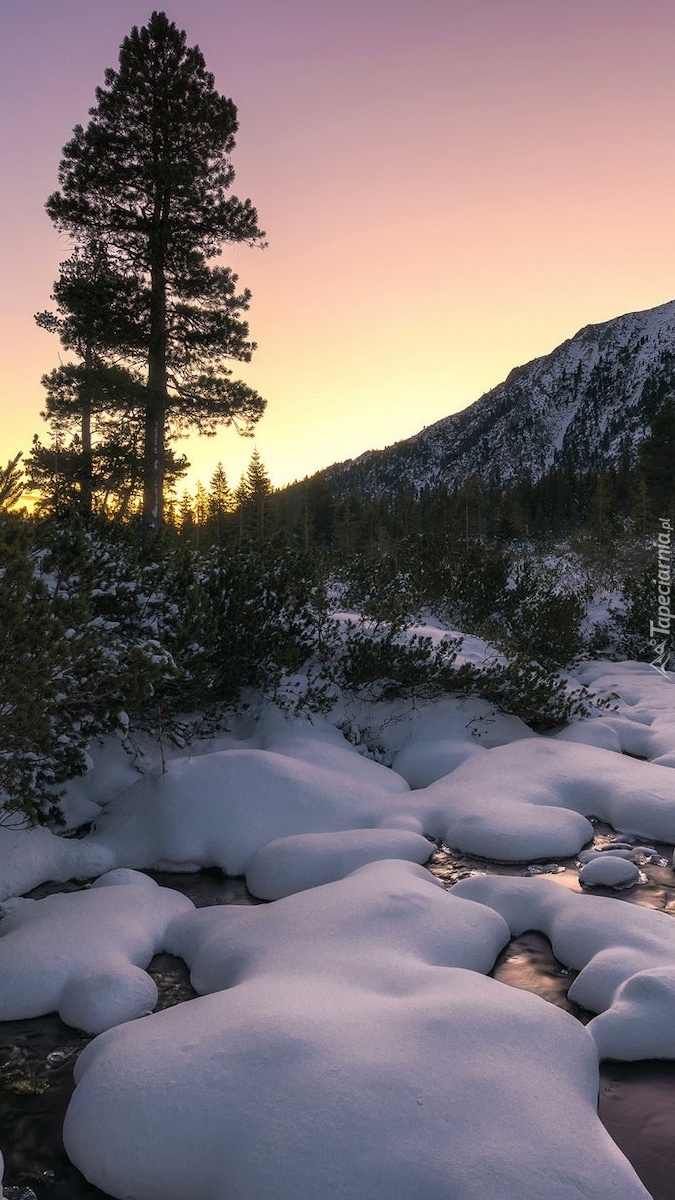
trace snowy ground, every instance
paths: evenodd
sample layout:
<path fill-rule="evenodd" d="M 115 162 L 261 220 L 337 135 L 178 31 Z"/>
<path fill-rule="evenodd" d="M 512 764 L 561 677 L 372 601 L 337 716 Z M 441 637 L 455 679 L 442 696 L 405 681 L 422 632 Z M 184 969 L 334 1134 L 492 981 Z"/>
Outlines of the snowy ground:
<path fill-rule="evenodd" d="M 143 775 L 112 741 L 101 749 L 92 774 L 72 785 L 69 821 L 94 821 L 82 839 L 0 826 L 0 1021 L 58 1011 L 65 1022 L 97 1036 L 81 1054 L 63 1136 L 69 1157 L 94 1184 L 119 1200 L 314 1200 L 318 1195 L 365 1200 L 485 1200 L 637 1199 L 648 1194 L 597 1118 L 598 1059 L 675 1058 L 675 927 L 671 916 L 592 894 L 593 885 L 633 885 L 654 853 L 650 841 L 675 842 L 675 680 L 639 663 L 580 666 L 576 681 L 621 695 L 616 712 L 578 722 L 555 737 L 541 737 L 478 699 L 449 699 L 407 710 L 391 705 L 339 714 L 376 734 L 385 766 L 364 756 L 327 719 L 291 720 L 273 710 L 158 770 L 146 761 Z M 550 1003 L 488 978 L 498 953 L 526 928 L 546 933 L 559 960 L 580 972 L 569 996 L 597 1015 L 586 1028 Z M 205 865 L 240 875 L 267 906 L 201 908 L 142 874 L 145 868 L 194 871 Z M 446 890 L 422 866 L 435 848 L 430 840 L 513 865 L 513 876 L 473 876 Z M 160 950 L 184 958 L 199 997 L 154 1015 L 157 991 L 145 968 Z M 579 855 L 583 894 L 559 885 L 563 876 L 522 878 L 522 863 Z M 19 898 L 44 881 L 96 878 L 94 887 L 37 900 Z M 622 835 L 613 852 L 582 853 L 594 833 L 590 818 L 600 818 Z M 0 1128 L 0 1146 L 13 1136 Z"/>

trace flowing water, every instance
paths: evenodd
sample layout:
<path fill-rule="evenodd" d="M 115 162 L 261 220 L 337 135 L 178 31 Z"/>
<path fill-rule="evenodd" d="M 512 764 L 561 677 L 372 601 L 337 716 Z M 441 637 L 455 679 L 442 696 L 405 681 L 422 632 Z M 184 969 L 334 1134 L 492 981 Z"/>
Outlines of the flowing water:
<path fill-rule="evenodd" d="M 55 1014 L 31 1020 L 0 1023 L 0 1141 L 5 1159 L 5 1194 L 8 1200 L 106 1200 L 108 1195 L 87 1182 L 68 1161 L 61 1143 L 61 1127 L 73 1088 L 72 1067 L 88 1038 L 63 1024 Z M 675 1172 L 675 1062 L 622 1063 L 608 1062 L 601 1066 L 599 1115 L 655 1200 L 673 1200 Z M 546 937 L 532 930 L 511 942 L 501 954 L 491 974 L 509 985 L 535 992 L 585 1023 L 593 1016 L 567 1000 L 567 990 L 576 974 L 557 961 Z M 228 879 L 216 868 L 189 875 L 148 872 L 159 884 L 186 893 L 198 907 L 217 904 L 257 904 L 241 879 Z M 643 866 L 646 882 L 618 894 L 602 887 L 595 892 L 675 914 L 675 875 L 671 866 Z M 183 960 L 164 954 L 155 957 L 149 968 L 159 990 L 159 1009 L 195 997 Z M 429 868 L 447 887 L 473 871 L 527 875 L 527 868 L 508 867 L 479 860 L 443 848 L 434 855 Z M 575 860 L 560 860 L 556 882 L 580 892 Z M 73 885 L 46 885 L 30 893 L 33 898 L 77 887 Z M 595 846 L 604 846 L 612 833 L 606 827 L 597 826 Z M 656 846 L 670 864 L 673 847 Z"/>
<path fill-rule="evenodd" d="M 675 1061 L 657 1061 L 631 1063 L 604 1061 L 600 1068 L 599 1116 L 614 1140 L 629 1160 L 654 1200 L 673 1200 L 675 1187 Z M 567 992 L 578 973 L 556 960 L 548 939 L 539 931 L 527 931 L 511 941 L 499 957 L 492 972 L 493 977 L 512 986 L 533 992 L 568 1012 L 585 1024 L 595 1015 L 569 1001 Z M 646 864 L 640 867 L 646 882 L 619 892 L 605 887 L 593 888 L 594 894 L 614 897 L 617 902 L 631 903 L 675 914 L 675 873 L 672 866 L 673 846 L 658 843 L 651 843 L 668 865 Z M 508 875 L 528 875 L 528 869 L 487 862 L 443 848 L 434 857 L 429 865 L 434 874 L 448 886 L 474 872 Z M 560 859 L 555 882 L 581 893 L 575 859 Z M 598 823 L 593 845 L 597 849 L 604 847 L 615 835 L 611 829 Z"/>

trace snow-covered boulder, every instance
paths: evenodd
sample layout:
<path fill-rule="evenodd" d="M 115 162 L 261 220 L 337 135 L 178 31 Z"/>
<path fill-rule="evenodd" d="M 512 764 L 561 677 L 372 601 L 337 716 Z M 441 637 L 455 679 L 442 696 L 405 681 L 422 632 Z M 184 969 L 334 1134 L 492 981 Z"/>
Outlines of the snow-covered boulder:
<path fill-rule="evenodd" d="M 602 1056 L 630 1060 L 647 1056 L 670 1057 L 674 1049 L 671 996 L 675 995 L 675 923 L 669 914 L 589 894 L 573 893 L 549 879 L 476 876 L 456 884 L 452 894 L 488 905 L 506 920 L 514 937 L 531 928 L 547 935 L 558 960 L 580 972 L 568 991 L 569 999 L 599 1015 L 587 1027 L 592 1036 L 598 1033 L 598 1046 Z"/>
<path fill-rule="evenodd" d="M 423 864 L 430 858 L 437 847 L 419 834 L 402 830 L 379 830 L 359 829 L 335 833 L 298 835 L 273 841 L 254 854 L 245 873 L 248 890 L 255 896 L 267 900 L 276 900 L 297 892 L 339 880 L 367 863 L 385 859 L 400 859 Z"/>
<path fill-rule="evenodd" d="M 619 854 L 605 853 L 599 855 L 582 866 L 579 873 L 579 881 L 583 887 L 590 887 L 603 886 L 618 889 L 622 889 L 633 886 L 640 882 L 640 873 L 629 852 L 628 859 Z"/>
<path fill-rule="evenodd" d="M 18 1020 L 57 1011 L 66 1023 L 93 1034 L 152 1011 L 157 1001 L 156 985 L 144 969 L 155 954 L 164 949 L 168 926 L 178 916 L 194 909 L 191 901 L 178 893 L 159 886 L 148 877 L 129 870 L 116 870 L 102 877 L 87 890 L 52 895 L 41 900 L 25 900 L 15 905 L 0 923 L 0 1020 Z"/>
<path fill-rule="evenodd" d="M 285 752 L 256 749 L 235 749 L 169 762 L 165 773 L 147 776 L 122 795 L 100 820 L 92 840 L 110 850 L 117 860 L 133 867 L 196 868 L 202 866 L 219 866 L 229 875 L 244 875 L 254 854 L 272 840 L 298 834 L 332 832 L 385 825 L 421 831 L 417 818 L 407 810 L 408 784 L 394 772 L 336 744 L 309 741 L 305 759 Z"/>
<path fill-rule="evenodd" d="M 226 1200 L 317 1200 L 445 1200 L 449 1196 L 480 1200 L 493 1193 L 522 1199 L 648 1200 L 647 1193 L 600 1123 L 596 1111 L 598 1079 L 595 1045 L 583 1026 L 544 1001 L 478 974 L 509 935 L 504 921 L 486 907 L 448 894 L 420 867 L 399 862 L 379 862 L 365 866 L 346 879 L 257 908 L 199 910 L 176 920 L 173 946 L 191 960 L 194 984 L 213 993 L 103 1034 L 86 1048 L 76 1065 L 76 1088 L 65 1121 L 64 1142 L 69 1156 L 87 1178 L 111 1195 L 139 1200 Z"/>
<path fill-rule="evenodd" d="M 112 849 L 100 844 L 95 845 L 86 839 L 70 839 L 58 836 L 45 828 L 14 828 L 0 824 L 0 901 L 27 892 L 49 880 L 63 882 L 73 879 L 88 879 L 110 870 L 118 864 Z"/>
<path fill-rule="evenodd" d="M 467 759 L 450 774 L 411 796 L 424 832 L 468 853 L 502 861 L 526 861 L 546 857 L 557 858 L 576 854 L 593 836 L 593 829 L 586 817 L 597 816 L 617 829 L 629 829 L 645 838 L 675 842 L 675 773 L 668 768 L 635 760 L 597 747 L 533 736 Z"/>

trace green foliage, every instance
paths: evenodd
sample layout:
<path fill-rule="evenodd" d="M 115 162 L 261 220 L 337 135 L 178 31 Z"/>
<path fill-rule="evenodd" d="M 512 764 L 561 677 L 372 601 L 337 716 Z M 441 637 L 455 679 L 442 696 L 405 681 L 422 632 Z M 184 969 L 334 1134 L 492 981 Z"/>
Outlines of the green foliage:
<path fill-rule="evenodd" d="M 564 726 L 573 719 L 590 716 L 593 712 L 611 707 L 615 699 L 613 695 L 597 698 L 584 688 L 570 688 L 562 678 L 523 655 L 517 655 L 505 663 L 491 663 L 475 670 L 471 688 L 483 698 L 493 703 L 500 711 L 519 717 L 535 731 L 545 731 Z"/>
<path fill-rule="evenodd" d="M 564 666 L 582 651 L 583 643 L 581 626 L 585 613 L 584 596 L 580 593 L 560 590 L 551 575 L 522 563 L 517 572 L 513 586 L 502 594 L 500 609 L 500 625 L 494 630 L 497 643 L 508 649 L 514 650 L 549 666 Z"/>
<path fill-rule="evenodd" d="M 622 656 L 644 662 L 652 662 L 656 656 L 656 651 L 650 637 L 650 622 L 658 622 L 658 614 L 659 600 L 655 578 L 655 568 L 653 564 L 638 575 L 629 576 L 624 580 L 623 591 L 623 603 L 621 607 L 615 607 L 612 614 L 617 637 L 616 650 Z"/>
<path fill-rule="evenodd" d="M 439 548 L 424 540 L 419 549 L 420 581 L 419 587 L 423 604 L 440 613 L 452 624 L 464 628 L 479 628 L 497 616 L 501 609 L 507 586 L 509 566 L 506 556 L 501 549 L 478 542 L 456 545 L 450 553 L 441 554 Z"/>
<path fill-rule="evenodd" d="M 69 655 L 64 628 L 54 614 L 46 586 L 35 574 L 31 553 L 29 532 L 25 522 L 5 516 L 0 519 L 0 792 L 9 813 L 25 813 L 31 822 L 52 805 L 56 787 L 69 773 L 77 770 L 77 761 L 72 761 L 55 736 L 53 722 L 60 683 Z"/>
<path fill-rule="evenodd" d="M 156 683 L 170 665 L 162 648 L 150 639 L 130 639 L 120 636 L 118 621 L 107 621 L 95 611 L 99 577 L 90 540 L 76 526 L 43 528 L 44 539 L 37 543 L 32 526 L 24 519 L 5 517 L 0 522 L 0 789 L 6 813 L 17 814 L 31 822 L 54 818 L 58 811 L 58 800 L 63 782 L 87 769 L 86 750 L 92 738 L 118 727 L 120 710 L 138 711 L 147 702 Z"/>
<path fill-rule="evenodd" d="M 0 513 L 13 507 L 20 499 L 24 490 L 23 471 L 19 464 L 22 457 L 21 451 L 14 458 L 9 460 L 6 466 L 0 469 Z"/>
<path fill-rule="evenodd" d="M 429 700 L 450 692 L 460 691 L 468 685 L 471 675 L 469 667 L 456 668 L 455 663 L 462 640 L 448 637 L 435 644 L 429 636 L 412 633 L 402 637 L 398 626 L 380 626 L 377 630 L 367 621 L 362 620 L 346 626 L 340 654 L 332 669 L 331 680 L 342 690 L 372 701 L 400 699 Z"/>

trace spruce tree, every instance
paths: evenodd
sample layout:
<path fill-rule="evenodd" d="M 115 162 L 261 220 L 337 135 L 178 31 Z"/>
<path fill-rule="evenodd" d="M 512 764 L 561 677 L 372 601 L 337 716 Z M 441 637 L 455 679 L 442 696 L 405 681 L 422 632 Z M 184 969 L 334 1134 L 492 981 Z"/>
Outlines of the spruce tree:
<path fill-rule="evenodd" d="M 235 178 L 230 158 L 237 126 L 236 106 L 218 93 L 199 47 L 186 47 L 186 35 L 162 13 L 154 11 L 147 26 L 134 27 L 120 48 L 119 70 L 107 69 L 86 128 L 78 124 L 64 149 L 59 171 L 60 189 L 48 198 L 46 209 L 54 224 L 81 245 L 94 238 L 105 244 L 118 269 L 133 285 L 133 311 L 137 320 L 137 345 L 125 334 L 120 336 L 120 348 L 127 362 L 143 372 L 144 472 L 144 520 L 151 530 L 161 525 L 167 442 L 174 436 L 192 429 L 208 434 L 224 423 L 248 433 L 264 411 L 265 401 L 250 387 L 233 379 L 225 360 L 249 361 L 254 350 L 242 312 L 249 308 L 250 292 L 237 289 L 237 276 L 224 266 L 210 266 L 226 242 L 264 243 L 252 203 L 226 194 Z"/>
<path fill-rule="evenodd" d="M 219 462 L 211 478 L 208 495 L 208 524 L 210 537 L 216 541 L 219 545 L 223 542 L 227 517 L 232 511 L 234 502 L 232 494 L 222 462 Z"/>
<path fill-rule="evenodd" d="M 264 538 L 266 529 L 267 499 L 273 491 L 273 487 L 258 450 L 255 447 L 246 471 L 242 476 L 235 494 L 236 502 L 240 517 L 240 534 L 245 531 L 256 537 Z"/>

